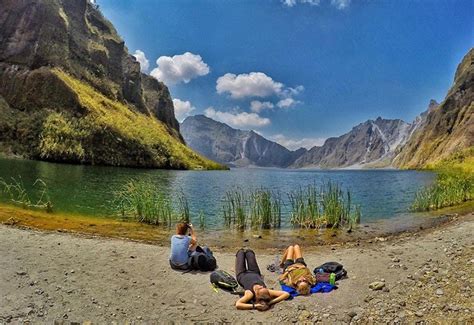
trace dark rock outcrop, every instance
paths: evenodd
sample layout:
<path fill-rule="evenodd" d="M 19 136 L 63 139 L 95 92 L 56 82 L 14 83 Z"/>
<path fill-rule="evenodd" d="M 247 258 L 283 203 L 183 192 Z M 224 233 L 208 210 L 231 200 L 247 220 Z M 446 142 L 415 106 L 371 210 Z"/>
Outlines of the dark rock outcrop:
<path fill-rule="evenodd" d="M 235 129 L 223 123 L 211 119 L 203 115 L 197 115 L 186 118 L 181 125 L 181 132 L 187 144 L 196 151 L 208 158 L 227 165 L 238 167 L 254 166 L 265 167 L 287 167 L 307 150 L 302 148 L 295 151 L 291 151 L 277 143 L 268 140 L 253 131 L 246 131 Z"/>
<path fill-rule="evenodd" d="M 173 103 L 167 87 L 162 83 L 140 72 L 140 65 L 128 50 L 113 26 L 89 0 L 0 0 L 0 95 L 2 99 L 0 122 L 2 150 L 32 158 L 65 161 L 73 163 L 94 163 L 116 165 L 174 168 L 207 168 L 206 165 L 217 166 L 203 159 L 184 146 L 184 142 L 179 130 L 179 124 L 174 115 Z M 76 141 L 80 154 L 68 155 L 66 151 L 44 153 L 46 121 L 60 121 L 67 127 L 62 129 L 56 126 L 48 131 L 49 139 L 59 139 L 65 134 L 51 134 L 52 130 L 88 136 Z M 114 123 L 111 118 L 127 119 L 130 123 Z M 147 132 L 128 129 L 137 127 L 160 131 Z M 57 148 L 50 143 L 49 149 Z"/>
<path fill-rule="evenodd" d="M 470 49 L 459 65 L 455 74 L 454 83 L 443 102 L 438 105 L 434 103 L 421 119 L 419 125 L 413 132 L 408 142 L 402 148 L 394 160 L 394 165 L 398 167 L 407 168 L 420 168 L 425 167 L 430 164 L 434 164 L 444 158 L 447 158 L 453 154 L 474 146 L 474 49 Z"/>

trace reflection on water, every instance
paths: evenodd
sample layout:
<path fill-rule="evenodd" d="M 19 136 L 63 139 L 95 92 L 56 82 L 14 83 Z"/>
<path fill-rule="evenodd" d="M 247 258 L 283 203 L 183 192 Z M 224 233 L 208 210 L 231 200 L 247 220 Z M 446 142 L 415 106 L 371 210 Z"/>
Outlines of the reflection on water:
<path fill-rule="evenodd" d="M 114 191 L 131 179 L 145 179 L 156 183 L 160 190 L 176 198 L 176 194 L 181 190 L 187 196 L 192 214 L 197 215 L 201 210 L 205 212 L 207 225 L 220 228 L 222 199 L 225 192 L 237 187 L 247 190 L 263 187 L 280 192 L 285 205 L 283 219 L 287 219 L 288 207 L 287 192 L 312 183 L 321 184 L 329 180 L 341 183 L 344 187 L 352 190 L 353 202 L 362 205 L 362 222 L 396 217 L 406 212 L 417 189 L 433 181 L 433 174 L 429 172 L 386 170 L 336 170 L 332 171 L 310 170 L 256 169 L 235 169 L 228 171 L 174 171 L 68 165 L 24 160 L 0 159 L 0 177 L 6 180 L 12 177 L 21 177 L 27 188 L 39 177 L 48 184 L 51 199 L 57 211 L 82 214 L 110 216 L 112 212 L 111 203 Z"/>

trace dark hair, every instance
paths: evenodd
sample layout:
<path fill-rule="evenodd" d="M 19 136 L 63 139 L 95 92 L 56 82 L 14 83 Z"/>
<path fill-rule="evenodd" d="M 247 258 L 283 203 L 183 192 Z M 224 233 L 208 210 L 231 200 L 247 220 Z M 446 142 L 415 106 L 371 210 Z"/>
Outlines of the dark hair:
<path fill-rule="evenodd" d="M 178 223 L 176 226 L 176 231 L 178 235 L 185 235 L 189 227 L 190 226 L 186 223 Z"/>
<path fill-rule="evenodd" d="M 255 293 L 255 300 L 256 304 L 259 304 L 263 306 L 264 307 L 260 309 L 260 311 L 264 311 L 269 309 L 270 307 L 269 302 L 271 301 L 271 297 L 269 292 L 267 288 L 262 288 Z"/>

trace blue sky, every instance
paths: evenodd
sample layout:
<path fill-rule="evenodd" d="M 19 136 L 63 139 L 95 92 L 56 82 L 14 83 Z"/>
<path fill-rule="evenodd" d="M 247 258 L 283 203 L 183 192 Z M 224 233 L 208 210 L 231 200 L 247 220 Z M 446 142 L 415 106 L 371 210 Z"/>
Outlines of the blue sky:
<path fill-rule="evenodd" d="M 411 121 L 426 108 L 431 97 L 441 102 L 451 84 L 456 67 L 464 55 L 474 44 L 474 1 L 438 0 L 256 0 L 252 1 L 204 0 L 97 0 L 104 15 L 112 21 L 131 52 L 139 57 L 144 71 L 166 82 L 169 87 L 180 117 L 190 114 L 204 114 L 242 129 L 254 129 L 266 136 L 290 147 L 307 146 L 320 143 L 322 139 L 343 134 L 359 123 L 380 116 Z"/>

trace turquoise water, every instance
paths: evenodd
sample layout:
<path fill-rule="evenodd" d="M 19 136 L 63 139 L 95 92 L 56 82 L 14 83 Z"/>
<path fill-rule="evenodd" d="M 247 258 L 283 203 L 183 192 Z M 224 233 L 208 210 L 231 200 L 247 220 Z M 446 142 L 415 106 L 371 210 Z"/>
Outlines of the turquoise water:
<path fill-rule="evenodd" d="M 350 189 L 353 195 L 353 202 L 361 205 L 362 213 L 362 222 L 367 222 L 396 217 L 406 213 L 413 199 L 416 190 L 432 181 L 435 175 L 430 172 L 387 170 L 334 170 L 330 171 L 312 170 L 256 169 L 235 169 L 228 171 L 174 171 L 56 164 L 44 162 L 0 158 L 0 177 L 7 181 L 12 177 L 21 178 L 28 191 L 36 179 L 40 178 L 48 184 L 48 191 L 56 211 L 92 215 L 108 216 L 113 217 L 111 203 L 114 191 L 131 179 L 141 179 L 153 181 L 164 192 L 177 199 L 177 194 L 182 190 L 188 199 L 192 216 L 197 216 L 200 210 L 205 211 L 206 223 L 212 227 L 219 228 L 221 224 L 222 201 L 225 192 L 237 187 L 247 190 L 263 187 L 280 192 L 286 206 L 283 210 L 283 219 L 288 218 L 288 206 L 287 193 L 301 186 L 314 183 L 322 183 L 330 180 L 341 184 L 345 188 Z M 1 201 L 6 201 L 5 196 L 0 196 Z"/>

